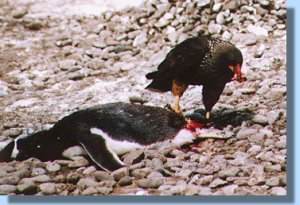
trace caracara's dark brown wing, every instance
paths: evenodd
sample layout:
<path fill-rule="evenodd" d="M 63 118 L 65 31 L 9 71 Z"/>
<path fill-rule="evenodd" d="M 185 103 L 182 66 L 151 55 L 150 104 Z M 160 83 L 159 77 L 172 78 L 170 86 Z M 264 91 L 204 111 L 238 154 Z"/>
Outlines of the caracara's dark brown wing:
<path fill-rule="evenodd" d="M 197 69 L 204 59 L 206 54 L 209 50 L 209 43 L 207 37 L 195 37 L 186 40 L 179 44 L 174 47 L 167 55 L 163 62 L 158 66 L 158 70 L 147 74 L 146 77 L 153 80 L 146 88 L 152 90 L 164 92 L 170 90 L 171 90 L 172 82 L 174 79 L 185 82 L 191 80 L 195 74 L 193 70 Z M 189 82 L 186 83 L 189 84 Z"/>

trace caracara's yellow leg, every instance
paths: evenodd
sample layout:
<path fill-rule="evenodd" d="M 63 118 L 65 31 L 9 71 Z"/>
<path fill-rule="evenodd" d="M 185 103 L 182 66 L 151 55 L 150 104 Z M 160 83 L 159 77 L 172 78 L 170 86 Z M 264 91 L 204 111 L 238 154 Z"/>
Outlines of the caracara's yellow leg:
<path fill-rule="evenodd" d="M 173 80 L 172 85 L 172 93 L 175 97 L 175 100 L 173 105 L 171 105 L 171 108 L 177 113 L 182 114 L 180 106 L 180 98 L 183 94 L 186 89 L 187 89 L 187 85 L 183 83 L 179 82 L 175 80 Z"/>

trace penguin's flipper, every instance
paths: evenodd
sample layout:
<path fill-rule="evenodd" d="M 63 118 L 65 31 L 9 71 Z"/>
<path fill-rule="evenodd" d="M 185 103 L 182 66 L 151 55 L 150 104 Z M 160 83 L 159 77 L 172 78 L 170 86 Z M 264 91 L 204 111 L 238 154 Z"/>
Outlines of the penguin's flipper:
<path fill-rule="evenodd" d="M 5 147 L 1 150 L 0 151 L 0 162 L 7 162 L 11 160 L 11 157 L 15 144 L 14 140 L 5 145 Z"/>
<path fill-rule="evenodd" d="M 116 153 L 111 150 L 107 145 L 104 138 L 101 136 L 90 133 L 90 134 L 83 136 L 79 137 L 78 140 L 89 156 L 98 166 L 107 171 L 113 171 L 124 166 L 124 164 L 119 158 Z"/>

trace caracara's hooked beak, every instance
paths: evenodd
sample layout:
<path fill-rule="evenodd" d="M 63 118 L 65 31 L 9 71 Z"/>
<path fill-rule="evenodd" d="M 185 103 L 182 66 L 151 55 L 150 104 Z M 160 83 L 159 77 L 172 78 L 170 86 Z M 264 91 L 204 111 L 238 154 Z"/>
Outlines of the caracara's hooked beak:
<path fill-rule="evenodd" d="M 246 81 L 246 77 L 244 77 L 241 71 L 241 65 L 239 64 L 235 64 L 237 65 L 230 65 L 228 66 L 230 70 L 233 70 L 231 71 L 235 74 L 234 75 L 232 79 L 233 80 L 237 80 L 238 82 L 242 82 Z"/>

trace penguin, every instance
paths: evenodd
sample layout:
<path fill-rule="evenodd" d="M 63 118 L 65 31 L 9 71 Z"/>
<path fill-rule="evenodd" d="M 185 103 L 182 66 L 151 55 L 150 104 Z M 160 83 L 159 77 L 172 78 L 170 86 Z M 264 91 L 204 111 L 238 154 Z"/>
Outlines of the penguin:
<path fill-rule="evenodd" d="M 139 149 L 152 144 L 170 139 L 176 146 L 181 146 L 188 143 L 192 143 L 195 138 L 195 132 L 197 128 L 201 128 L 203 124 L 191 119 L 186 119 L 181 115 L 163 108 L 129 103 L 118 102 L 99 105 L 86 109 L 77 111 L 59 120 L 52 128 L 35 133 L 24 137 L 20 137 L 8 142 L 0 152 L 0 161 L 23 160 L 32 157 L 38 158 L 42 161 L 52 161 L 58 159 L 63 159 L 62 153 L 66 149 L 72 146 L 79 145 L 84 149 L 91 160 L 99 167 L 109 173 L 126 165 L 120 160 L 119 156 L 135 149 Z"/>

